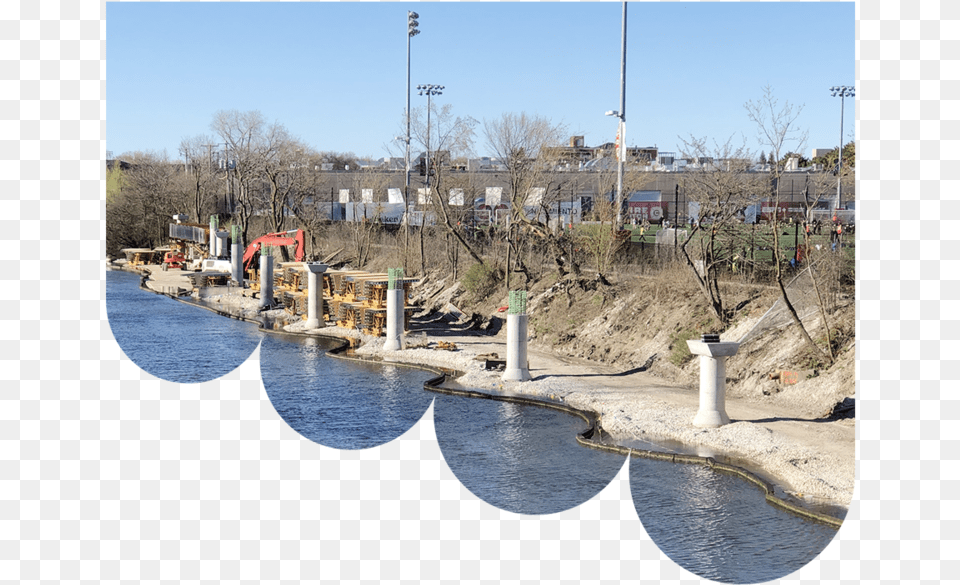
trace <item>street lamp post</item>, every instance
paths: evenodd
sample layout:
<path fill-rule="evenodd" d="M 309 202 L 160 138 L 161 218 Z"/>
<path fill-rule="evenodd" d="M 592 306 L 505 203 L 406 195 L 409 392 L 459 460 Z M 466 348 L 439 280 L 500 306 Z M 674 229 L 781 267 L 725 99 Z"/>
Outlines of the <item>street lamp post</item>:
<path fill-rule="evenodd" d="M 855 88 L 851 86 L 835 86 L 830 88 L 832 97 L 841 97 L 840 141 L 838 149 L 838 159 L 837 174 L 838 178 L 837 189 L 837 193 L 835 205 L 835 209 L 840 209 L 841 201 L 841 182 L 843 138 L 843 125 L 844 103 L 844 97 L 855 97 Z"/>
<path fill-rule="evenodd" d="M 431 97 L 434 95 L 442 95 L 443 86 L 430 84 L 418 85 L 419 95 L 425 95 L 428 97 L 427 120 L 426 160 L 426 187 L 429 188 L 430 182 L 430 127 Z"/>

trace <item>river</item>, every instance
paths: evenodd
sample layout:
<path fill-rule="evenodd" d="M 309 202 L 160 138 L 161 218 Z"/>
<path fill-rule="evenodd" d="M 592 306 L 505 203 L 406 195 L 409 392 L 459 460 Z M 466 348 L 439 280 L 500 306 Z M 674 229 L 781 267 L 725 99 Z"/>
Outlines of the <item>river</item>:
<path fill-rule="evenodd" d="M 213 312 L 189 306 L 179 301 L 139 288 L 140 276 L 131 272 L 108 270 L 106 276 L 106 305 L 111 330 L 119 345 L 126 355 L 143 370 L 161 379 L 181 383 L 196 383 L 210 381 L 228 374 L 249 358 L 263 337 L 257 325 L 223 317 Z"/>
<path fill-rule="evenodd" d="M 434 403 L 434 423 L 440 448 L 451 470 L 474 495 L 499 508 L 522 514 L 548 514 L 570 509 L 592 498 L 624 469 L 625 456 L 586 448 L 576 443 L 575 435 L 588 427 L 581 417 L 540 407 L 434 393 L 424 389 L 422 384 L 434 374 L 413 368 L 338 359 L 325 354 L 334 343 L 325 339 L 262 333 L 254 326 L 138 289 L 139 277 L 128 273 L 107 272 L 107 307 L 114 335 L 129 358 L 150 373 L 175 382 L 196 382 L 226 374 L 246 359 L 261 340 L 260 362 L 263 384 L 277 413 L 298 433 L 322 445 L 340 449 L 363 449 L 385 444 L 409 430 Z M 702 466 L 632 458 L 628 461 L 629 479 L 636 513 L 653 541 L 678 565 L 702 577 L 728 583 L 754 583 L 780 578 L 802 567 L 822 551 L 837 533 L 834 528 L 787 513 L 766 503 L 762 491 L 741 479 Z"/>

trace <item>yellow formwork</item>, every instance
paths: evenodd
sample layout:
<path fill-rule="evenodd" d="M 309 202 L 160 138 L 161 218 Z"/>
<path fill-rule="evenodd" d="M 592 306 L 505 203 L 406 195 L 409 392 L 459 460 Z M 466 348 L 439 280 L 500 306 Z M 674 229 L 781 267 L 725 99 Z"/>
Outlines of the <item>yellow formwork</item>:
<path fill-rule="evenodd" d="M 380 336 L 385 335 L 386 311 L 386 299 L 389 280 L 387 274 L 362 271 L 340 270 L 342 271 L 327 271 L 322 274 L 323 321 L 328 322 L 335 322 L 338 326 L 361 331 L 367 335 Z M 409 298 L 410 289 L 417 279 L 401 279 L 404 290 L 404 299 Z M 416 308 L 404 306 L 404 325 L 408 327 L 410 314 Z"/>

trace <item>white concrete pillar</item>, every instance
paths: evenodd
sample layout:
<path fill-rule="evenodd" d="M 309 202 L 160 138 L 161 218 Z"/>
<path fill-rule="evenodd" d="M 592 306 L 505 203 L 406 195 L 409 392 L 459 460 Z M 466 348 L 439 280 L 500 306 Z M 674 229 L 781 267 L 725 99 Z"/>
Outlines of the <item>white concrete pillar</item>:
<path fill-rule="evenodd" d="M 527 342 L 528 314 L 507 314 L 507 347 L 506 366 L 502 377 L 502 381 L 526 381 L 532 378 L 528 369 Z"/>
<path fill-rule="evenodd" d="M 216 258 L 216 234 L 218 225 L 217 216 L 211 214 L 209 227 L 210 231 L 208 257 L 211 258 Z"/>
<path fill-rule="evenodd" d="M 307 303 L 308 317 L 306 326 L 311 329 L 315 329 L 320 327 L 320 315 L 322 315 L 322 274 L 327 270 L 327 265 L 319 262 L 307 262 L 305 265 L 308 271 L 308 305 Z"/>
<path fill-rule="evenodd" d="M 272 307 L 273 301 L 273 259 L 272 255 L 261 253 L 260 262 L 260 308 Z"/>
<path fill-rule="evenodd" d="M 242 287 L 244 281 L 242 271 L 242 252 L 240 243 L 238 241 L 234 241 L 231 245 L 231 266 L 232 278 Z"/>
<path fill-rule="evenodd" d="M 719 335 L 711 338 L 704 334 L 702 340 L 688 340 L 687 344 L 692 354 L 700 356 L 700 385 L 699 408 L 693 422 L 694 426 L 701 428 L 715 428 L 728 424 L 730 420 L 725 410 L 725 363 L 726 357 L 735 355 L 739 348 L 739 343 L 733 342 L 719 342 Z"/>
<path fill-rule="evenodd" d="M 386 292 L 387 312 L 386 317 L 386 338 L 384 348 L 387 351 L 394 351 L 404 349 L 404 340 L 403 336 L 404 328 L 404 319 L 405 291 L 401 283 L 396 289 L 388 289 Z"/>
<path fill-rule="evenodd" d="M 225 255 L 226 251 L 227 243 L 229 236 L 228 232 L 224 231 L 216 231 L 216 257 L 221 258 Z"/>

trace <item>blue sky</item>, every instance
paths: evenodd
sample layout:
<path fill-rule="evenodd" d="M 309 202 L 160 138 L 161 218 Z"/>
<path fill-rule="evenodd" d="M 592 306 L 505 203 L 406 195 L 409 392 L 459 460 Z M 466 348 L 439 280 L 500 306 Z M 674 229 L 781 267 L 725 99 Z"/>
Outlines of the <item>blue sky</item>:
<path fill-rule="evenodd" d="M 451 103 L 454 114 L 487 121 L 507 112 L 536 114 L 566 125 L 569 135 L 584 135 L 588 146 L 614 141 L 617 121 L 603 112 L 619 109 L 621 3 L 380 2 L 368 3 L 177 3 L 107 2 L 106 7 L 106 148 L 116 156 L 132 151 L 164 151 L 175 159 L 181 139 L 212 132 L 209 124 L 218 110 L 258 110 L 317 150 L 347 152 L 378 158 L 389 155 L 385 145 L 401 132 L 406 96 L 406 12 L 418 11 L 421 34 L 412 38 L 411 107 L 424 107 L 426 98 L 417 95 L 416 84 L 429 83 L 446 86 L 437 103 Z M 770 85 L 778 99 L 804 107 L 798 123 L 809 132 L 804 155 L 813 147 L 834 148 L 840 135 L 840 98 L 830 97 L 830 86 L 855 84 L 855 3 L 810 2 L 678 3 L 633 2 L 628 5 L 626 112 L 628 145 L 680 151 L 680 138 L 701 137 L 722 142 L 731 137 L 758 152 L 761 147 L 743 106 Z M 854 138 L 855 105 L 847 99 L 844 118 L 844 143 Z M 490 155 L 479 131 L 474 154 Z"/>

